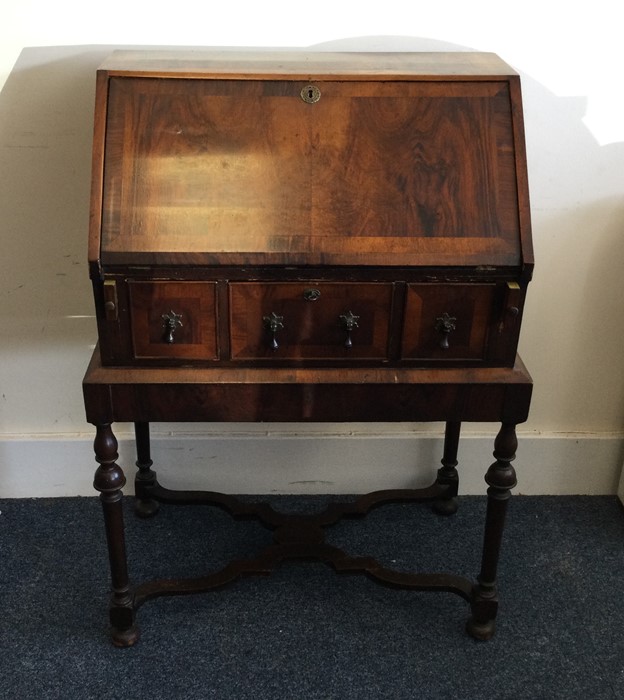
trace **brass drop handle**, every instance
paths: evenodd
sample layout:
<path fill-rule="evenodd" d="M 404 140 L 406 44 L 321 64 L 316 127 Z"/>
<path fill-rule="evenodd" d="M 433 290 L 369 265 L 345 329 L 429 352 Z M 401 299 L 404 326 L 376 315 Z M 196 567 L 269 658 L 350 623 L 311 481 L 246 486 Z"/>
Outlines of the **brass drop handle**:
<path fill-rule="evenodd" d="M 358 324 L 360 317 L 353 314 L 351 310 L 346 313 L 339 316 L 339 323 L 346 332 L 346 339 L 344 345 L 348 349 L 352 347 L 353 345 L 351 334 L 354 329 L 359 327 Z"/>
<path fill-rule="evenodd" d="M 275 351 L 280 347 L 277 341 L 277 332 L 284 328 L 283 320 L 283 316 L 280 316 L 273 311 L 269 316 L 264 316 L 263 321 L 264 327 L 270 332 L 270 348 Z"/>
<path fill-rule="evenodd" d="M 442 350 L 449 350 L 449 334 L 456 329 L 456 317 L 451 316 L 446 312 L 440 317 L 436 318 L 435 330 L 441 334 L 439 345 Z"/>
<path fill-rule="evenodd" d="M 182 314 L 178 314 L 172 310 L 170 312 L 162 315 L 165 330 L 163 338 L 164 342 L 170 344 L 174 344 L 174 333 L 177 328 L 183 326 L 182 319 Z"/>

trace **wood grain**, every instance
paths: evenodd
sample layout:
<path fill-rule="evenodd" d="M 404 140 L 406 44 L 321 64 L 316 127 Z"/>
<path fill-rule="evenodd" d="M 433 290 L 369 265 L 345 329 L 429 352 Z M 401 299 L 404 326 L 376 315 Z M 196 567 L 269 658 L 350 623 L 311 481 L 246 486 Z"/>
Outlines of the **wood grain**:
<path fill-rule="evenodd" d="M 301 81 L 254 81 L 111 78 L 109 90 L 102 230 L 102 262 L 148 264 L 166 261 L 172 253 L 198 264 L 290 264 L 453 265 L 517 265 L 521 263 L 515 166 L 509 92 L 506 82 L 402 82 L 384 83 L 319 81 L 322 96 L 318 104 L 308 105 L 300 97 Z"/>

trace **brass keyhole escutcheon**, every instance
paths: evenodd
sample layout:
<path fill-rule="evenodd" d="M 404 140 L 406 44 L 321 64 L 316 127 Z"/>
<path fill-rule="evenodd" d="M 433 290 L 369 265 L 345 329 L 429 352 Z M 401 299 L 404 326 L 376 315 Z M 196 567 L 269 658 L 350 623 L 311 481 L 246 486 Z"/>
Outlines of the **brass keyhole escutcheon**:
<path fill-rule="evenodd" d="M 301 91 L 301 98 L 307 103 L 311 104 L 315 103 L 319 101 L 321 96 L 321 91 L 317 86 L 311 85 L 306 85 Z"/>
<path fill-rule="evenodd" d="M 318 300 L 321 296 L 320 290 L 313 288 L 309 288 L 304 290 L 303 294 L 303 298 L 307 301 L 314 301 Z"/>

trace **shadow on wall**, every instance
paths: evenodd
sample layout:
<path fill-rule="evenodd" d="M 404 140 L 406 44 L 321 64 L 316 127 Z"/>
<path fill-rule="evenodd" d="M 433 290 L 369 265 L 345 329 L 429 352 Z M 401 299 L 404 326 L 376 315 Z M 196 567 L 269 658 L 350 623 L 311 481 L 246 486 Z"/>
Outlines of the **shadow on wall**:
<path fill-rule="evenodd" d="M 556 97 L 537 82 L 523 76 L 525 114 L 536 267 L 533 284 L 530 288 L 519 351 L 531 368 L 535 379 L 535 390 L 531 421 L 542 432 L 621 432 L 624 427 L 624 356 L 621 351 L 624 341 L 624 286 L 621 281 L 624 257 L 624 143 L 618 142 L 601 146 L 583 122 L 588 100 L 577 97 Z"/>
<path fill-rule="evenodd" d="M 2 258 L 0 322 L 7 332 L 0 334 L 0 371 L 3 397 L 0 403 L 0 431 L 7 433 L 73 431 L 84 425 L 84 413 L 81 408 L 80 383 L 91 345 L 95 343 L 95 329 L 86 261 L 91 146 L 94 96 L 94 71 L 109 50 L 77 47 L 24 48 L 0 95 L 0 215 L 2 223 Z"/>
<path fill-rule="evenodd" d="M 0 95 L 0 216 L 3 244 L 0 283 L 0 322 L 4 331 L 0 336 L 0 433 L 83 431 L 85 427 L 79 386 L 96 334 L 87 264 L 87 238 L 95 69 L 113 49 L 129 47 L 80 46 L 24 48 Z M 570 430 L 604 429 L 604 421 L 624 425 L 624 380 L 618 349 L 624 340 L 623 291 L 619 279 L 624 247 L 622 204 L 601 195 L 600 184 L 617 156 L 622 155 L 622 143 L 601 148 L 583 123 L 585 98 L 558 98 L 527 76 L 522 75 L 537 266 L 527 305 L 521 348 L 537 382 L 532 422 L 543 431 L 551 424 L 570 424 Z M 311 50 L 421 51 L 470 50 L 454 44 L 413 37 L 360 37 L 314 45 Z M 583 394 L 588 418 L 560 407 L 576 403 Z M 604 366 L 613 364 L 610 380 Z M 574 147 L 567 154 L 562 151 L 566 143 Z M 572 153 L 573 163 L 564 159 Z"/>

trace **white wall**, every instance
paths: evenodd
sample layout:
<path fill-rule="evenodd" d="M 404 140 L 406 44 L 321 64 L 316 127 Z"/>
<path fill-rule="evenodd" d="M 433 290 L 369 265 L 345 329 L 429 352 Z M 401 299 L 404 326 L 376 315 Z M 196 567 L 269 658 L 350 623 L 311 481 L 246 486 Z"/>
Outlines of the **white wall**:
<path fill-rule="evenodd" d="M 113 0 L 99 6 L 77 1 L 12 0 L 12 6 L 3 9 L 0 31 L 0 437 L 0 496 L 84 493 L 91 478 L 90 429 L 84 422 L 80 383 L 96 334 L 86 262 L 91 127 L 95 68 L 112 48 L 141 45 L 206 46 L 277 46 L 337 50 L 405 50 L 472 49 L 497 52 L 522 74 L 537 269 L 529 294 L 520 350 L 536 381 L 531 419 L 522 429 L 526 457 L 519 463 L 527 472 L 525 493 L 615 493 L 622 460 L 624 417 L 624 286 L 620 278 L 624 263 L 624 95 L 621 86 L 621 26 L 612 0 L 510 5 L 482 0 L 427 3 L 398 1 L 311 3 L 241 0 L 237 3 L 188 2 L 174 7 L 169 3 Z M 311 429 L 283 428 L 272 445 L 278 447 L 300 431 L 312 437 L 324 463 L 332 461 L 334 441 L 324 441 L 325 433 L 347 437 L 349 427 L 323 426 Z M 358 440 L 378 439 L 381 446 L 396 429 L 371 425 L 366 434 L 353 437 L 346 455 L 358 453 L 363 472 L 353 469 L 353 489 L 359 489 L 358 478 L 377 469 Z M 195 443 L 194 452 L 215 450 L 216 431 L 211 426 L 206 440 Z M 263 443 L 259 431 L 236 426 L 227 432 Z M 218 444 L 224 461 L 236 444 L 236 440 Z M 271 488 L 288 490 L 292 479 L 273 479 Z M 412 426 L 406 426 L 400 437 L 413 441 Z M 260 452 L 269 468 L 276 455 Z"/>

